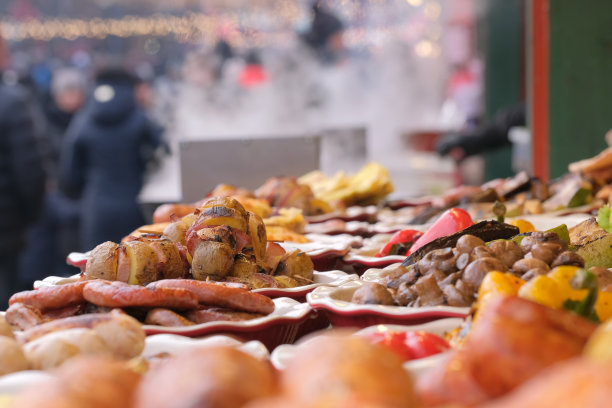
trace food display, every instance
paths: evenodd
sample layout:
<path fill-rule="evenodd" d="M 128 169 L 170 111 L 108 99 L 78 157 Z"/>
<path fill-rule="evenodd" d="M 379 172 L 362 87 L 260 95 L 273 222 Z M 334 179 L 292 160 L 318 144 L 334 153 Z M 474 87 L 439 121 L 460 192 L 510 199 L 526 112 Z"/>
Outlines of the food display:
<path fill-rule="evenodd" d="M 610 197 L 606 166 L 579 164 L 567 176 L 547 183 L 522 173 L 508 179 L 450 190 L 443 196 L 403 202 L 383 201 L 393 188 L 386 168 L 373 162 L 354 175 L 339 173 L 329 178 L 318 171 L 299 177 L 272 177 L 254 191 L 222 184 L 198 203 L 160 205 L 151 224 L 140 227 L 119 242 L 102 242 L 83 257 L 81 274 L 42 280 L 34 289 L 14 294 L 0 321 L 0 407 L 2 376 L 29 371 L 49 373 L 32 392 L 8 396 L 14 406 L 231 407 L 450 407 L 573 406 L 574 394 L 584 392 L 587 406 L 597 406 L 594 394 L 609 402 L 612 295 L 612 211 L 602 203 Z M 226 335 L 239 344 L 256 339 L 265 351 L 257 358 L 232 347 L 180 347 L 175 339 L 162 351 L 145 354 L 147 340 L 159 333 L 181 338 Z M 102 391 L 85 394 L 75 384 L 93 384 Z M 422 328 L 446 321 L 453 323 L 436 333 Z M 277 350 L 291 353 L 279 366 Z M 598 376 L 589 382 L 577 378 L 581 375 Z"/>

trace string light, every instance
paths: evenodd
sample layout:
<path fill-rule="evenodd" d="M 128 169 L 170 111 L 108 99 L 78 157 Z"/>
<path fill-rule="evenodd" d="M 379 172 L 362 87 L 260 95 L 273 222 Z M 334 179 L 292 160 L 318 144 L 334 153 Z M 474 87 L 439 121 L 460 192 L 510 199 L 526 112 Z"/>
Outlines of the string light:
<path fill-rule="evenodd" d="M 57 19 L 17 21 L 13 20 L 0 20 L 0 35 L 12 41 L 21 41 L 31 39 L 42 41 L 49 41 L 56 39 L 75 40 L 79 38 L 103 39 L 113 35 L 122 38 L 137 36 L 159 37 L 174 36 L 179 43 L 213 44 L 217 39 L 218 33 L 223 31 L 231 44 L 237 47 L 252 46 L 263 47 L 267 45 L 287 45 L 291 40 L 291 36 L 287 36 L 286 32 L 278 30 L 250 28 L 257 22 L 270 25 L 270 21 L 236 13 L 218 16 L 212 16 L 201 13 L 189 13 L 183 16 L 163 15 L 155 15 L 148 17 L 130 16 L 114 19 L 93 18 L 88 20 L 80 19 Z M 401 35 L 407 29 L 404 25 L 366 28 L 350 28 L 344 31 L 344 42 L 351 47 L 363 46 L 370 47 L 378 47 L 389 39 Z M 298 7 L 289 2 L 281 2 L 281 6 L 274 8 L 276 12 L 284 18 L 283 25 L 287 26 L 298 20 L 300 11 Z M 421 57 L 429 57 L 439 55 L 439 46 L 429 40 L 424 40 L 415 45 L 415 53 Z M 430 2 L 425 5 L 424 12 L 428 18 L 437 19 L 440 14 L 440 3 Z M 409 4 L 417 6 L 422 4 L 422 0 L 406 0 Z M 240 27 L 251 27 L 242 31 Z"/>

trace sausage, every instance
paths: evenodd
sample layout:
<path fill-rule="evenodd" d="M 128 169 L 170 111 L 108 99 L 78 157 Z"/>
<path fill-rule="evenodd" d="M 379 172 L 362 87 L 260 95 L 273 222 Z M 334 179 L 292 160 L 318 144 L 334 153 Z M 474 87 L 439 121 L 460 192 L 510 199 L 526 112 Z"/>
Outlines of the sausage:
<path fill-rule="evenodd" d="M 145 324 L 156 325 L 167 327 L 180 327 L 193 325 L 194 323 L 186 318 L 168 309 L 162 308 L 156 308 L 149 311 L 146 316 L 145 320 Z"/>
<path fill-rule="evenodd" d="M 206 309 L 196 310 L 188 312 L 186 316 L 190 320 L 198 324 L 219 321 L 243 321 L 255 319 L 264 316 L 262 314 L 243 312 L 221 308 L 208 308 Z"/>
<path fill-rule="evenodd" d="M 31 306 L 43 312 L 50 309 L 60 309 L 67 306 L 84 303 L 83 290 L 88 281 L 80 281 L 78 282 L 53 286 L 46 286 L 35 290 L 19 292 L 13 295 L 9 300 L 9 305 L 20 303 Z"/>
<path fill-rule="evenodd" d="M 136 285 L 131 285 L 121 282 L 95 281 L 91 281 L 83 288 L 83 295 L 86 300 L 96 305 L 115 308 L 132 307 L 166 307 L 176 309 L 194 309 L 199 306 L 197 296 L 192 292 L 184 289 L 164 287 L 155 288 L 149 287 L 143 287 Z"/>
<path fill-rule="evenodd" d="M 178 288 L 187 290 L 196 294 L 199 303 L 206 305 L 224 307 L 249 312 L 261 313 L 266 315 L 271 313 L 275 307 L 274 303 L 269 297 L 243 289 L 214 283 L 194 280 L 178 279 L 171 279 L 154 282 L 148 285 L 147 288 Z"/>

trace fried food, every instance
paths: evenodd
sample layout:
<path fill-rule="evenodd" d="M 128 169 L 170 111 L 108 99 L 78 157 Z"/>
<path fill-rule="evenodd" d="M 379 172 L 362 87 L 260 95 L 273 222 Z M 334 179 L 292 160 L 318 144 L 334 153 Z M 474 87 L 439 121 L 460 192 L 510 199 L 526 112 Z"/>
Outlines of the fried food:
<path fill-rule="evenodd" d="M 48 333 L 24 345 L 24 352 L 29 364 L 33 369 L 40 370 L 49 370 L 59 366 L 68 360 L 79 355 L 90 355 L 111 356 L 111 352 L 108 346 L 94 330 L 83 328 L 72 328 Z"/>
<path fill-rule="evenodd" d="M 183 289 L 195 293 L 200 304 L 211 306 L 226 307 L 226 308 L 255 313 L 270 314 L 274 310 L 275 306 L 273 302 L 269 297 L 244 289 L 208 282 L 180 279 L 174 280 L 163 280 L 149 284 L 146 288 L 172 288 Z"/>
<path fill-rule="evenodd" d="M 110 345 L 117 348 L 117 357 L 126 356 L 133 357 L 141 352 L 144 345 L 144 340 L 145 334 L 137 320 L 118 310 L 107 313 L 93 313 L 70 317 L 48 322 L 24 331 L 19 337 L 19 341 L 24 344 L 50 333 L 75 328 L 85 328 L 99 331 L 102 337 L 107 340 Z M 125 341 L 121 341 L 120 337 L 126 337 Z"/>
<path fill-rule="evenodd" d="M 313 339 L 297 347 L 296 355 L 281 375 L 282 398 L 287 402 L 294 402 L 284 406 L 315 407 L 347 407 L 351 406 L 362 407 L 419 407 L 410 375 L 403 369 L 401 360 L 392 352 L 358 337 L 348 336 L 324 337 Z M 257 406 L 267 406 L 263 403 Z"/>
<path fill-rule="evenodd" d="M 87 301 L 99 306 L 115 308 L 132 307 L 166 307 L 176 309 L 194 309 L 198 307 L 198 303 L 197 296 L 192 292 L 182 289 L 157 287 L 159 288 L 147 288 L 116 281 L 112 282 L 104 281 L 92 281 L 85 286 L 83 293 L 84 297 Z"/>
<path fill-rule="evenodd" d="M 299 184 L 296 178 L 290 177 L 272 177 L 255 191 L 255 196 L 260 199 L 266 200 L 272 207 L 283 208 L 296 208 L 302 210 L 307 214 L 311 214 L 311 205 L 314 195 L 309 186 L 303 184 Z"/>
<path fill-rule="evenodd" d="M 15 337 L 12 329 L 10 325 L 7 321 L 5 317 L 6 316 L 0 315 L 0 337 L 6 337 L 14 339 Z"/>
<path fill-rule="evenodd" d="M 30 408 L 34 407 L 57 408 L 106 408 L 110 407 L 119 408 L 131 408 L 133 395 L 139 381 L 140 376 L 122 364 L 103 357 L 83 357 L 69 361 L 57 370 L 49 379 L 27 388 L 18 395 L 11 406 L 13 408 Z"/>
<path fill-rule="evenodd" d="M 347 176 L 343 173 L 338 173 L 331 178 L 322 177 L 320 173 L 310 173 L 303 176 L 299 179 L 299 182 L 309 185 L 315 193 L 316 198 L 331 204 L 340 202 L 345 206 L 376 204 L 392 192 L 394 188 L 390 178 L 388 170 L 384 167 L 377 163 L 372 162 L 365 166 L 356 174 L 351 176 Z"/>
<path fill-rule="evenodd" d="M 608 364 L 594 362 L 583 359 L 575 359 L 552 366 L 517 389 L 506 397 L 481 406 L 481 408 L 520 408 L 527 407 L 550 408 L 571 408 L 578 407 L 601 408 L 608 407 L 612 398 L 612 371 Z"/>
<path fill-rule="evenodd" d="M 0 375 L 3 375 L 15 372 L 26 370 L 30 368 L 30 366 L 22 349 L 15 339 L 4 336 L 0 336 Z"/>
<path fill-rule="evenodd" d="M 272 395 L 275 391 L 275 375 L 270 365 L 234 348 L 223 347 L 197 349 L 177 356 L 168 360 L 163 364 L 151 370 L 142 380 L 135 399 L 134 408 L 183 408 L 204 407 L 227 408 L 241 407 L 250 401 Z"/>
<path fill-rule="evenodd" d="M 527 300 L 512 296 L 502 296 L 490 300 L 487 306 L 472 327 L 462 349 L 455 352 L 441 365 L 435 368 L 419 380 L 417 389 L 425 406 L 435 406 L 454 403 L 472 405 L 502 396 L 554 364 L 579 355 L 596 326 L 586 319 L 567 311 L 552 309 Z"/>
<path fill-rule="evenodd" d="M 282 227 L 299 234 L 303 234 L 307 223 L 303 215 L 303 211 L 301 209 L 293 208 L 282 208 L 278 210 L 277 215 L 264 219 L 263 221 L 267 228 L 270 227 Z"/>

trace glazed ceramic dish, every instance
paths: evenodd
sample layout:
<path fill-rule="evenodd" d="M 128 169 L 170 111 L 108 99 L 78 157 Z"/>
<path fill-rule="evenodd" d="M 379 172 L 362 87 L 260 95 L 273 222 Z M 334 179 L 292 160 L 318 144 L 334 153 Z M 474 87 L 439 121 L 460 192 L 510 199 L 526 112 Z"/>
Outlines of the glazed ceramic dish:
<path fill-rule="evenodd" d="M 439 319 L 452 317 L 463 318 L 467 316 L 470 309 L 466 307 L 436 306 L 424 307 L 414 307 L 379 305 L 367 305 L 352 303 L 351 300 L 354 292 L 367 283 L 361 280 L 354 280 L 338 287 L 319 287 L 307 295 L 308 304 L 316 311 L 325 312 L 333 327 L 353 327 L 362 328 L 379 324 L 400 324 L 409 325 L 420 324 Z"/>

